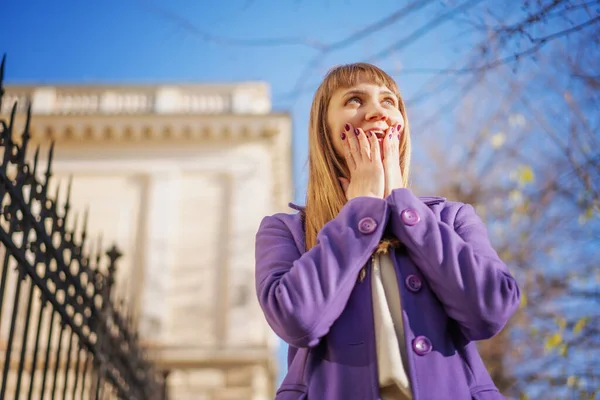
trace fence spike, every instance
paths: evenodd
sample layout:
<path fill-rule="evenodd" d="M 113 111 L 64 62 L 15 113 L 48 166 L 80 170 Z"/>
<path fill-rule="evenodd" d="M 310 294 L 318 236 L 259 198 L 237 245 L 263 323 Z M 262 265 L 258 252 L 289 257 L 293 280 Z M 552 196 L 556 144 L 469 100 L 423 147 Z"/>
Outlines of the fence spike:
<path fill-rule="evenodd" d="M 37 145 L 36 148 L 34 155 L 34 162 L 33 171 L 34 179 L 37 172 L 38 163 L 40 147 L 41 146 Z"/>
<path fill-rule="evenodd" d="M 51 176 L 52 176 L 51 168 L 52 164 L 54 149 L 54 141 L 52 141 L 50 145 L 50 148 L 48 154 L 48 159 L 46 171 L 45 176 L 46 176 L 46 180 L 45 184 L 47 185 Z"/>
<path fill-rule="evenodd" d="M 26 117 L 25 126 L 22 135 L 22 149 L 24 153 L 25 151 L 27 142 L 31 136 L 29 130 L 30 130 L 30 126 L 31 114 L 32 104 L 30 100 L 28 103 Z"/>
<path fill-rule="evenodd" d="M 2 58 L 2 60 L 0 64 L 0 111 L 2 107 L 2 100 L 4 92 L 3 81 L 5 67 L 6 55 L 5 53 Z"/>
<path fill-rule="evenodd" d="M 4 77 L 4 73 L 6 58 L 6 54 L 3 54 L 2 60 L 0 64 L 0 82 L 2 82 Z"/>
<path fill-rule="evenodd" d="M 12 134 L 13 130 L 14 123 L 15 121 L 16 113 L 18 105 L 18 101 L 15 101 L 12 106 L 10 114 L 9 127 L 9 133 Z M 10 142 L 12 145 L 12 136 L 10 136 Z"/>
<path fill-rule="evenodd" d="M 64 212 L 63 219 L 65 224 L 66 224 L 68 213 L 69 215 L 70 205 L 70 199 L 72 184 L 72 175 L 70 175 L 68 181 L 67 188 L 66 199 L 65 203 L 63 207 Z"/>

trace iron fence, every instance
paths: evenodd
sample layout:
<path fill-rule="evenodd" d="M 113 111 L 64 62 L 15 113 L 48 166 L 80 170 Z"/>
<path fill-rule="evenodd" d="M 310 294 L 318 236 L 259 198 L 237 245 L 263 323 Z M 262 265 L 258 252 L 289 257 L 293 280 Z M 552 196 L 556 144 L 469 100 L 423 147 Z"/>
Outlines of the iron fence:
<path fill-rule="evenodd" d="M 52 173 L 53 143 L 48 153 L 45 172 L 38 162 L 40 149 L 37 145 L 32 162 L 26 158 L 30 136 L 31 106 L 28 105 L 24 130 L 18 135 L 15 126 L 16 103 L 7 122 L 0 118 L 0 145 L 2 160 L 0 171 L 0 273 L 0 359 L 2 372 L 0 399 L 108 399 L 166 399 L 166 374 L 157 370 L 140 345 L 135 329 L 123 306 L 114 301 L 112 292 L 117 261 L 121 255 L 115 245 L 104 253 L 99 244 L 95 251 L 89 250 L 86 229 L 87 211 L 80 230 L 76 215 L 72 215 L 69 196 L 71 181 L 64 202 L 59 202 L 59 190 L 53 195 L 48 193 Z M 4 91 L 2 84 L 6 56 L 0 66 L 0 110 Z"/>

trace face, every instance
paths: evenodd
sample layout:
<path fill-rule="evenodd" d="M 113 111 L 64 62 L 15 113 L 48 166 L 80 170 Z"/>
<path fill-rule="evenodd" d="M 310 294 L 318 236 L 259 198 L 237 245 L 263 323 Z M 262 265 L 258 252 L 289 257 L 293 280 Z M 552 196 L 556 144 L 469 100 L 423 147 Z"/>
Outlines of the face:
<path fill-rule="evenodd" d="M 398 98 L 389 88 L 370 83 L 360 83 L 355 86 L 339 89 L 333 93 L 328 106 L 328 124 L 332 141 L 338 156 L 343 157 L 343 143 L 340 135 L 344 130 L 344 126 L 347 122 L 355 128 L 360 128 L 366 133 L 370 131 L 377 135 L 381 152 L 383 156 L 383 139 L 388 128 L 399 124 L 404 127 L 404 120 L 400 111 Z"/>

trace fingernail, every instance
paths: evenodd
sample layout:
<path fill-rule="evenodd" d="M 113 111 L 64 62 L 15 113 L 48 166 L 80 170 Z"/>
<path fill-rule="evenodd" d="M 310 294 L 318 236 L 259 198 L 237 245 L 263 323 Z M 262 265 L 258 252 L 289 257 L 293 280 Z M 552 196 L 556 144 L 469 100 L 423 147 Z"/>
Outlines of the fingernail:
<path fill-rule="evenodd" d="M 354 131 L 355 135 L 357 135 L 358 136 L 360 132 L 359 132 L 358 128 L 355 128 Z"/>
<path fill-rule="evenodd" d="M 389 137 L 390 140 L 392 138 L 392 134 L 390 132 Z"/>
<path fill-rule="evenodd" d="M 343 131 L 341 134 L 341 139 L 344 140 L 346 139 L 346 135 Z"/>
<path fill-rule="evenodd" d="M 345 130 L 347 133 L 350 129 L 350 125 L 349 124 L 345 124 Z"/>
<path fill-rule="evenodd" d="M 401 136 L 402 135 L 398 134 L 398 140 L 400 140 Z"/>
<path fill-rule="evenodd" d="M 367 132 L 369 133 L 369 137 L 372 137 L 373 133 L 371 131 Z"/>
<path fill-rule="evenodd" d="M 397 130 L 400 131 L 402 127 L 402 125 L 400 124 L 397 125 Z"/>
<path fill-rule="evenodd" d="M 394 131 L 394 129 L 393 125 L 390 129 L 390 130 L 393 134 Z"/>

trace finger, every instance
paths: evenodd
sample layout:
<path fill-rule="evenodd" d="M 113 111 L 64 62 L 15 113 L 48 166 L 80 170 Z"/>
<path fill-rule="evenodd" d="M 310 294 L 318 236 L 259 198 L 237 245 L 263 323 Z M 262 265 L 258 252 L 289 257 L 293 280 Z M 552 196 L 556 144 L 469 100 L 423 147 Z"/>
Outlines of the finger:
<path fill-rule="evenodd" d="M 370 156 L 371 161 L 374 161 L 381 160 L 381 155 L 380 146 L 376 135 L 371 132 L 368 132 L 368 137 L 370 145 L 370 149 L 371 153 Z"/>
<path fill-rule="evenodd" d="M 359 148 L 360 160 L 361 160 L 365 161 L 370 159 L 371 147 L 368 139 L 366 135 L 362 129 L 358 128 L 355 132 L 357 139 Z"/>
<path fill-rule="evenodd" d="M 356 168 L 356 162 L 355 162 L 350 143 L 350 134 L 347 132 L 342 132 L 341 135 L 343 146 L 344 151 L 344 155 L 346 162 L 348 168 L 352 171 Z"/>
<path fill-rule="evenodd" d="M 350 127 L 350 129 L 347 133 L 347 139 L 351 154 L 352 154 L 355 165 L 361 160 L 359 144 L 357 136 L 361 133 L 357 128 L 353 128 L 350 124 L 346 124 L 346 127 Z"/>
<path fill-rule="evenodd" d="M 404 129 L 405 125 L 404 123 L 404 119 L 399 120 L 396 125 L 396 130 L 400 135 L 404 133 Z"/>
<path fill-rule="evenodd" d="M 395 126 L 391 126 L 386 132 L 384 139 L 383 147 L 384 153 L 384 159 L 386 164 L 398 162 L 399 146 L 399 134 L 398 134 Z"/>

